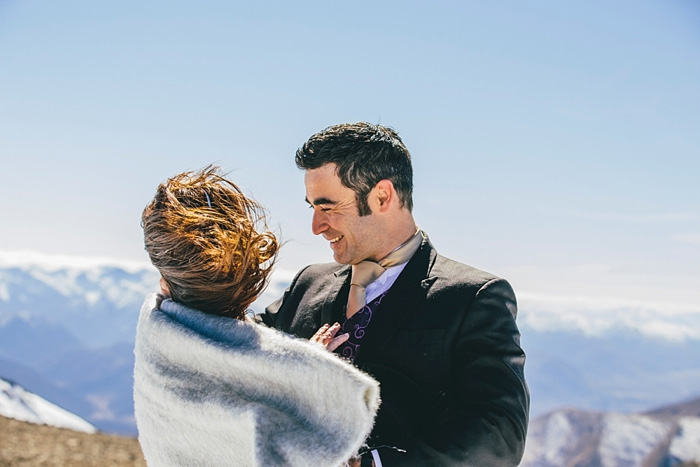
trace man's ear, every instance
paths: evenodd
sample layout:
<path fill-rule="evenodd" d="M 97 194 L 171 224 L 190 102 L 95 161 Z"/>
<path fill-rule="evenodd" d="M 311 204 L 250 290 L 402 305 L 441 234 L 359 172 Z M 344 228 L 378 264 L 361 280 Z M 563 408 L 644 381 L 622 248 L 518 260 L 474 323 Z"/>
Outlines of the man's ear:
<path fill-rule="evenodd" d="M 167 298 L 170 298 L 170 293 L 169 288 L 165 279 L 161 276 L 159 283 L 160 285 L 161 290 L 161 294 Z"/>
<path fill-rule="evenodd" d="M 395 197 L 395 191 L 393 185 L 391 181 L 387 179 L 383 179 L 376 184 L 374 189 L 375 191 L 375 198 L 378 204 L 378 209 L 381 213 L 387 211 Z"/>

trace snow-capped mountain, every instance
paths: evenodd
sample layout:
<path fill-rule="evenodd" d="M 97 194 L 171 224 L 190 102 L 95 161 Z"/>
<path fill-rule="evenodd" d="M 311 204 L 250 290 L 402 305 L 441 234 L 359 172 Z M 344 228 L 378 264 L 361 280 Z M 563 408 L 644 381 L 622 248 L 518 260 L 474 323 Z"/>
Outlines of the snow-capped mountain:
<path fill-rule="evenodd" d="M 0 325 L 5 325 L 16 317 L 26 321 L 62 326 L 85 346 L 102 346 L 124 341 L 133 341 L 139 306 L 146 294 L 157 290 L 158 273 L 151 265 L 104 260 L 49 256 L 23 252 L 0 253 Z"/>
<path fill-rule="evenodd" d="M 92 425 L 78 416 L 50 402 L 35 394 L 28 391 L 17 383 L 0 378 L 0 415 L 7 417 L 39 424 L 44 424 L 89 433 L 94 433 L 98 430 Z"/>
<path fill-rule="evenodd" d="M 673 413 L 672 408 L 646 413 L 609 413 L 567 409 L 559 410 L 538 418 L 531 423 L 522 467 L 557 467 L 573 465 L 620 466 L 671 466 L 681 464 L 689 465 L 700 462 L 700 411 L 696 414 Z M 690 403 L 700 405 L 699 399 Z"/>

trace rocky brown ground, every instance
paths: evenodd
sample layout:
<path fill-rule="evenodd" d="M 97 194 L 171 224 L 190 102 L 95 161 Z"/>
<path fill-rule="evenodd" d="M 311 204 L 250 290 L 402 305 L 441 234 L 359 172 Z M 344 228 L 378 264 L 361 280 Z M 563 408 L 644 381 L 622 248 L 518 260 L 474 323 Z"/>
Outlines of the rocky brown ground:
<path fill-rule="evenodd" d="M 89 434 L 66 429 L 24 422 L 0 416 L 0 467 L 11 466 L 33 467 L 54 466 L 88 467 L 107 466 L 146 466 L 137 439 L 99 433 Z"/>

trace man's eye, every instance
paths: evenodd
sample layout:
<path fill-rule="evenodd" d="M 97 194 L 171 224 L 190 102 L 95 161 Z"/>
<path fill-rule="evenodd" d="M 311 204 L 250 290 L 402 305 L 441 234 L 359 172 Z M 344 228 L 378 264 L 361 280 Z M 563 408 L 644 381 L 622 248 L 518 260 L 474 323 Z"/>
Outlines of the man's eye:
<path fill-rule="evenodd" d="M 331 207 L 327 207 L 316 205 L 317 206 L 311 205 L 309 205 L 308 208 L 314 210 L 316 210 L 320 212 L 328 212 L 332 211 L 333 208 Z"/>

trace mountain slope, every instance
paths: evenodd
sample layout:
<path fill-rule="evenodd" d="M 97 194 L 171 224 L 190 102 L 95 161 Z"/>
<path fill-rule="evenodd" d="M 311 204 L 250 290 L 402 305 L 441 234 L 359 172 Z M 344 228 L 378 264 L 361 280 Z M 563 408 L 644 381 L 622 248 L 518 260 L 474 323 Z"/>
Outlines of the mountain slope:
<path fill-rule="evenodd" d="M 43 375 L 39 372 L 25 365 L 6 359 L 0 358 L 0 376 L 7 381 L 13 381 L 20 382 L 25 389 L 39 395 L 55 404 L 68 410 L 83 418 L 87 418 L 91 411 L 91 404 L 85 400 L 84 396 L 76 392 L 60 387 L 53 381 Z"/>
<path fill-rule="evenodd" d="M 576 409 L 565 409 L 552 412 L 531 422 L 522 467 L 605 466 L 663 466 L 700 464 L 700 417 L 689 415 L 684 411 L 684 407 L 696 407 L 700 402 L 696 400 L 658 409 L 651 412 L 625 414 L 621 413 L 585 411 Z"/>
<path fill-rule="evenodd" d="M 90 433 L 97 432 L 96 428 L 86 421 L 74 414 L 28 391 L 18 384 L 4 379 L 0 379 L 0 415 L 15 419 L 39 424 L 43 424 Z"/>

